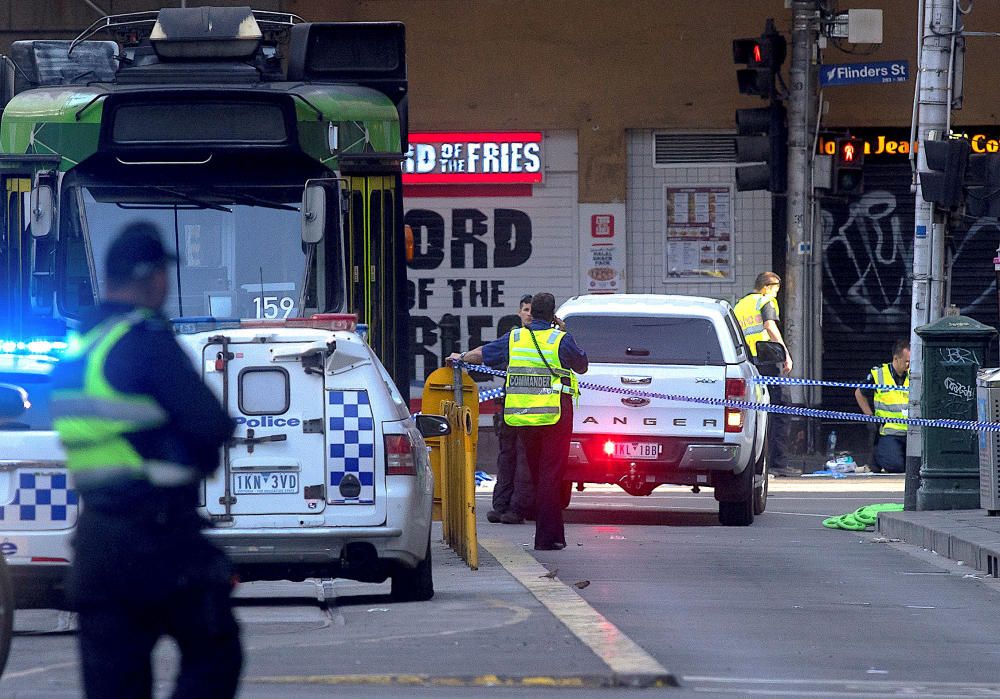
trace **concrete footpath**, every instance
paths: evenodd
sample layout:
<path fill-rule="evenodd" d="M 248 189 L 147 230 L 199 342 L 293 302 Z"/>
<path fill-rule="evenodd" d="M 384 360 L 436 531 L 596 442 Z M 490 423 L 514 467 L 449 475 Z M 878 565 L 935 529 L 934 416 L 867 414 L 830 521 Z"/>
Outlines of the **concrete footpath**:
<path fill-rule="evenodd" d="M 989 516 L 984 509 L 969 510 L 952 510 L 885 512 L 879 512 L 877 529 L 880 535 L 892 539 L 899 539 L 907 543 L 923 547 L 952 560 L 958 561 L 994 577 L 1000 577 L 998 566 L 1000 559 L 1000 516 Z"/>

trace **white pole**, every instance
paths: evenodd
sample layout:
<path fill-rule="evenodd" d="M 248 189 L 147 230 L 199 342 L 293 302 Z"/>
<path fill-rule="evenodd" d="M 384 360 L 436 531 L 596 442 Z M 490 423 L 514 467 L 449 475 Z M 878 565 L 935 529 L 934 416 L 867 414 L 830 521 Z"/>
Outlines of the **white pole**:
<path fill-rule="evenodd" d="M 950 122 L 951 72 L 955 10 L 955 0 L 924 0 L 924 11 L 919 18 L 918 47 L 916 131 L 918 144 L 934 135 L 943 138 Z M 915 219 L 910 343 L 911 352 L 909 417 L 921 417 L 922 343 L 912 329 L 939 319 L 944 313 L 944 245 L 946 222 L 936 223 L 932 205 L 923 200 L 918 177 L 915 188 Z M 915 510 L 922 454 L 921 427 L 910 426 L 907 432 L 907 453 L 904 504 L 907 510 Z M 918 172 L 928 171 L 922 148 L 918 153 Z"/>

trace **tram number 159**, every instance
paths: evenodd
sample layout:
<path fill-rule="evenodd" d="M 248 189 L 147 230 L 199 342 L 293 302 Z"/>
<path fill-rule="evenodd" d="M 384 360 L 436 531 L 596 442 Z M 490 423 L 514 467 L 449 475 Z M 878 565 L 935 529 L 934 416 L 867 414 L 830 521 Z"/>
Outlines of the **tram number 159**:
<path fill-rule="evenodd" d="M 287 319 L 291 314 L 294 309 L 295 302 L 294 299 L 288 296 L 257 296 L 253 298 L 256 314 L 256 318 L 263 319 L 273 319 L 282 318 Z"/>

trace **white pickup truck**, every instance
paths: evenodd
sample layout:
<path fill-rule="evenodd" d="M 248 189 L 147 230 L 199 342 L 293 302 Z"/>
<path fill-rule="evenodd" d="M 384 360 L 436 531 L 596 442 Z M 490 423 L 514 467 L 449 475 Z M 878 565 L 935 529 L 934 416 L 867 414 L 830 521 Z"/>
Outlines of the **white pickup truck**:
<path fill-rule="evenodd" d="M 760 375 L 758 367 L 774 368 L 784 360 L 784 349 L 779 343 L 758 343 L 758 357 L 752 358 L 730 304 L 723 300 L 679 295 L 619 294 L 573 297 L 556 311 L 580 346 L 587 352 L 591 364 L 584 383 L 611 388 L 615 392 L 584 388 L 574 412 L 574 428 L 563 486 L 563 505 L 568 506 L 574 481 L 581 491 L 585 482 L 618 484 L 631 495 L 648 495 L 661 483 L 713 488 L 722 525 L 747 526 L 765 509 L 767 496 L 767 412 L 646 396 L 651 393 L 700 398 L 769 403 L 767 387 L 752 380 Z"/>

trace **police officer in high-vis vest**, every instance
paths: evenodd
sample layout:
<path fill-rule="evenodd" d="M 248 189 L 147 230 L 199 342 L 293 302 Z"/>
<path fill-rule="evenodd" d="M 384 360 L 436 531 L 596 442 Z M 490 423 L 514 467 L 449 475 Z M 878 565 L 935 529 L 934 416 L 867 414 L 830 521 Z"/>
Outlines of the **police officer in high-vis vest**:
<path fill-rule="evenodd" d="M 893 418 L 904 419 L 908 418 L 910 349 L 908 339 L 898 339 L 893 346 L 891 362 L 873 367 L 864 380 L 877 385 L 874 389 L 855 389 L 855 398 L 863 413 L 889 419 Z M 887 421 L 881 425 L 873 456 L 873 472 L 905 473 L 906 440 L 907 425 Z M 873 412 L 869 398 L 875 403 Z"/>
<path fill-rule="evenodd" d="M 756 278 L 753 291 L 739 300 L 734 307 L 734 311 L 752 355 L 757 356 L 757 343 L 761 341 L 777 342 L 784 346 L 786 357 L 780 373 L 786 375 L 790 373 L 793 365 L 791 357 L 777 324 L 780 317 L 780 312 L 776 296 L 780 289 L 781 279 L 775 272 L 761 272 Z M 790 469 L 786 461 L 786 442 L 791 438 L 788 432 L 788 422 L 785 416 L 777 413 L 771 413 L 768 417 L 768 432 L 769 470 L 777 475 L 798 475 L 802 470 Z M 773 385 L 768 387 L 771 404 L 783 404 L 781 386 Z M 760 370 L 762 375 L 776 375 L 778 371 L 770 366 L 762 366 Z"/>
<path fill-rule="evenodd" d="M 483 363 L 492 367 L 507 367 L 504 423 L 517 429 L 524 442 L 526 456 L 535 486 L 536 522 L 534 545 L 535 550 L 558 550 L 566 547 L 560 490 L 568 456 L 573 424 L 573 399 L 578 391 L 575 374 L 584 374 L 588 368 L 588 357 L 569 333 L 555 327 L 555 297 L 549 293 L 538 293 L 531 300 L 531 322 L 484 346 L 452 357 L 473 364 Z"/>
<path fill-rule="evenodd" d="M 236 693 L 242 660 L 238 627 L 231 610 L 232 573 L 225 555 L 202 535 L 205 522 L 197 513 L 201 480 L 218 467 L 221 446 L 232 436 L 234 424 L 178 345 L 168 321 L 161 314 L 169 285 L 168 265 L 176 258 L 165 251 L 156 229 L 142 222 L 128 226 L 108 249 L 102 303 L 84 323 L 67 356 L 54 370 L 51 409 L 55 427 L 66 450 L 66 464 L 82 502 L 66 594 L 79 616 L 79 638 L 84 686 L 88 697 L 150 697 L 152 692 L 151 651 L 160 637 L 167 634 L 176 640 L 182 656 L 174 697 L 232 697 Z"/>
<path fill-rule="evenodd" d="M 781 374 L 790 374 L 792 367 L 792 360 L 777 324 L 780 317 L 780 312 L 776 296 L 780 288 L 781 281 L 779 276 L 773 272 L 763 272 L 758 275 L 755 281 L 754 290 L 739 300 L 734 307 L 735 316 L 740 324 L 752 355 L 756 356 L 756 343 L 763 340 L 778 342 L 786 349 L 786 358 Z"/>

